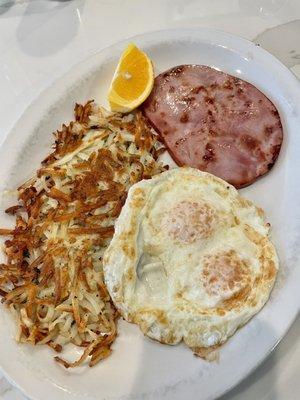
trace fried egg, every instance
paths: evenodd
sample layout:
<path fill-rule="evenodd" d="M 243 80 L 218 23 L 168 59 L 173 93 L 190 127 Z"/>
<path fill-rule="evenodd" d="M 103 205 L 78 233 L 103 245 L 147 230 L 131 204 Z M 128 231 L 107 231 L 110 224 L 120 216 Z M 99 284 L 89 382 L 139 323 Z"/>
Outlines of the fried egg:
<path fill-rule="evenodd" d="M 265 222 L 263 210 L 239 195 L 236 189 L 226 182 L 210 174 L 191 168 L 176 168 L 146 180 L 142 181 L 132 186 L 115 228 L 115 234 L 104 256 L 104 272 L 106 285 L 114 303 L 125 320 L 137 324 L 145 335 L 162 343 L 175 344 L 183 341 L 196 352 L 201 353 L 202 349 L 214 348 L 223 343 L 262 308 L 268 299 L 276 278 L 278 267 L 278 260 L 275 249 L 269 238 L 269 225 Z"/>

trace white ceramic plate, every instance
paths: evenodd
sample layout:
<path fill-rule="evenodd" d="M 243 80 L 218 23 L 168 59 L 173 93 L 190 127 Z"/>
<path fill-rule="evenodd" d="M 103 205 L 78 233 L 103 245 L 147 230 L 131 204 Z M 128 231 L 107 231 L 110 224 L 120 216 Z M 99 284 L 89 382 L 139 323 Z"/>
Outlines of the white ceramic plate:
<path fill-rule="evenodd" d="M 183 345 L 172 347 L 159 344 L 143 337 L 136 326 L 121 322 L 119 328 L 119 336 L 115 343 L 113 355 L 92 369 L 85 366 L 67 371 L 52 361 L 53 352 L 47 348 L 17 345 L 13 338 L 15 327 L 13 322 L 2 306 L 0 310 L 0 364 L 7 377 L 32 399 L 80 400 L 173 399 L 214 399 L 236 384 L 263 360 L 283 336 L 294 319 L 300 307 L 300 273 L 298 244 L 300 239 L 300 134 L 300 88 L 297 79 L 275 58 L 250 42 L 226 33 L 208 30 L 175 30 L 149 33 L 132 39 L 150 55 L 158 72 L 179 64 L 190 63 L 206 64 L 240 77 L 254 84 L 266 94 L 278 107 L 284 127 L 284 143 L 278 161 L 270 173 L 242 192 L 264 208 L 273 228 L 272 235 L 280 256 L 281 268 L 278 279 L 270 300 L 261 312 L 236 334 L 222 349 L 219 363 L 208 363 L 193 356 L 191 351 Z M 31 105 L 19 121 L 0 150 L 0 190 L 14 189 L 32 174 L 47 153 L 52 139 L 51 134 L 62 122 L 71 120 L 74 103 L 93 98 L 103 103 L 118 58 L 128 40 L 103 50 L 77 66 L 45 92 Z M 0 210 L 13 203 L 12 197 L 6 194 L 1 197 Z M 1 212 L 0 227 L 5 226 L 12 221 Z M 71 348 L 67 351 L 70 356 L 79 351 Z"/>

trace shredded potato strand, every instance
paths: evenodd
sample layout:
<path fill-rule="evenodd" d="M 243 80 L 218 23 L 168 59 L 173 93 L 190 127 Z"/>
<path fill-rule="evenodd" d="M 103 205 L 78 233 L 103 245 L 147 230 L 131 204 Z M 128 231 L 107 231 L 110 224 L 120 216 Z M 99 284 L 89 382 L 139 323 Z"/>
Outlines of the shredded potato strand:
<path fill-rule="evenodd" d="M 16 225 L 14 229 L 0 229 L 0 234 L 11 236 L 5 243 L 6 263 L 0 265 L 0 297 L 14 314 L 18 323 L 17 341 L 35 344 L 46 344 L 59 353 L 67 343 L 71 343 L 85 348 L 81 357 L 71 363 L 60 357 L 55 357 L 56 361 L 67 368 L 80 365 L 88 359 L 91 367 L 111 354 L 111 346 L 117 335 L 116 325 L 117 315 L 103 281 L 102 262 L 103 254 L 114 232 L 114 223 L 125 201 L 129 187 L 136 182 L 162 172 L 165 168 L 156 160 L 164 148 L 139 111 L 125 116 L 109 112 L 89 101 L 84 106 L 75 104 L 75 120 L 55 133 L 54 151 L 45 159 L 34 177 L 18 188 L 19 200 L 18 204 L 7 209 L 7 213 L 16 216 Z"/>

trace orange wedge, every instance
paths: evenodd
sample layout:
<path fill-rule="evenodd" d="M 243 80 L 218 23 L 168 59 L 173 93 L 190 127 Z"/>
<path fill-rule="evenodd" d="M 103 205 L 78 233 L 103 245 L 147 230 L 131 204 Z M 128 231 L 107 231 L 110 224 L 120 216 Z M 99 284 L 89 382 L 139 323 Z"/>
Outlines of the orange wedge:
<path fill-rule="evenodd" d="M 144 102 L 149 95 L 153 87 L 154 81 L 154 75 L 152 63 L 148 56 L 133 44 L 129 44 L 122 54 L 120 59 L 109 89 L 108 99 L 112 111 L 123 112 L 123 113 L 131 111 Z"/>

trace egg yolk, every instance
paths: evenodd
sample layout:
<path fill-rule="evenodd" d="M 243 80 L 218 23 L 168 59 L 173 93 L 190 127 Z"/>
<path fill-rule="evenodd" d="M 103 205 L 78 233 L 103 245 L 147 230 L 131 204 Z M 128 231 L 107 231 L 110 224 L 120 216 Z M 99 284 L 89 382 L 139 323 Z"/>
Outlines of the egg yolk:
<path fill-rule="evenodd" d="M 249 275 L 249 268 L 245 262 L 237 254 L 234 250 L 227 251 L 205 256 L 203 262 L 203 266 L 201 280 L 205 289 L 209 295 L 215 296 L 220 294 L 227 295 L 236 293 L 242 289 L 247 283 L 247 279 Z"/>
<path fill-rule="evenodd" d="M 211 236 L 213 233 L 217 216 L 215 210 L 209 205 L 205 203 L 201 203 L 186 201 L 182 201 L 178 203 L 171 209 L 163 220 L 163 228 L 167 230 L 173 241 L 182 244 L 189 244 L 201 239 L 205 239 Z"/>

